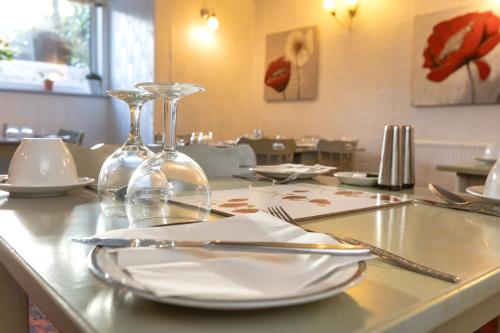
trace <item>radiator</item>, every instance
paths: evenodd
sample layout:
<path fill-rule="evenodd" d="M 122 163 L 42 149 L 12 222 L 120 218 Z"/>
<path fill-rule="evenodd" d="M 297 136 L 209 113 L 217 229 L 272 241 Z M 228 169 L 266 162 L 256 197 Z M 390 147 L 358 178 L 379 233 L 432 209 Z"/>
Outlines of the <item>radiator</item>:
<path fill-rule="evenodd" d="M 470 164 L 474 164 L 474 158 L 482 155 L 486 147 L 487 143 L 469 142 L 454 142 L 427 140 L 415 140 L 415 164 L 416 186 L 426 186 L 430 183 L 435 183 L 451 189 L 453 188 L 455 173 L 436 171 L 436 165 Z"/>

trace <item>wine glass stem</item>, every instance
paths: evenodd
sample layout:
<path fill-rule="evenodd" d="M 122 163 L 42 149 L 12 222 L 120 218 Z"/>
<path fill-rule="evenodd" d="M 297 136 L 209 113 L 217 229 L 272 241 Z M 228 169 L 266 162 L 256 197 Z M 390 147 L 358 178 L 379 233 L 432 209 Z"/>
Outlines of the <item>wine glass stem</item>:
<path fill-rule="evenodd" d="M 126 144 L 127 145 L 144 145 L 140 134 L 140 115 L 142 107 L 142 104 L 129 104 L 130 112 L 130 130 Z"/>
<path fill-rule="evenodd" d="M 164 134 L 165 138 L 164 143 L 164 151 L 171 151 L 175 150 L 176 138 L 176 123 L 177 103 L 177 99 L 164 99 L 163 109 L 164 123 Z M 169 128 L 169 135 L 167 135 L 167 128 Z M 166 126 L 169 125 L 169 127 Z"/>

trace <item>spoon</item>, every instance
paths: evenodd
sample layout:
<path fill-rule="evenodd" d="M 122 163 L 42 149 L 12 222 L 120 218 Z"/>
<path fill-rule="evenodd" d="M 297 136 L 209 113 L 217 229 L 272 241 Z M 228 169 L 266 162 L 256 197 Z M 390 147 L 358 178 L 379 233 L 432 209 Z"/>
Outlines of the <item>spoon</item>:
<path fill-rule="evenodd" d="M 433 184 L 429 184 L 428 186 L 429 190 L 435 194 L 437 196 L 444 201 L 454 205 L 463 206 L 471 204 L 480 204 L 479 202 L 469 201 L 458 195 L 438 185 Z"/>

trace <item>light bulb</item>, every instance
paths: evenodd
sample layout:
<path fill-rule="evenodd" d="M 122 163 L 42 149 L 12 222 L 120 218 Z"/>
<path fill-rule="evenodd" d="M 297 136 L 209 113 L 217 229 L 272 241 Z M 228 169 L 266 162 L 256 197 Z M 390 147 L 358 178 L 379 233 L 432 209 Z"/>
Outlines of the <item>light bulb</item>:
<path fill-rule="evenodd" d="M 212 32 L 218 29 L 219 28 L 219 24 L 218 20 L 215 15 L 213 15 L 209 17 L 206 24 L 208 29 Z"/>
<path fill-rule="evenodd" d="M 346 3 L 349 8 L 350 9 L 354 9 L 358 4 L 358 0 L 346 0 Z"/>
<path fill-rule="evenodd" d="M 335 12 L 336 8 L 336 4 L 335 0 L 324 0 L 323 3 L 323 5 L 324 9 L 331 13 Z"/>

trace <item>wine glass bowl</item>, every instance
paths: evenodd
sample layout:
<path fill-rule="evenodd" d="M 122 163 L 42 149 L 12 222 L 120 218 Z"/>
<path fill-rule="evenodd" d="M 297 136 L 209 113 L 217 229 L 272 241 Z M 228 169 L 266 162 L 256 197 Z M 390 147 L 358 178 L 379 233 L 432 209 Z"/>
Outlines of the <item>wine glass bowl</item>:
<path fill-rule="evenodd" d="M 158 154 L 144 162 L 133 175 L 129 184 L 127 192 L 127 213 L 129 220 L 134 227 L 145 227 L 153 225 L 206 220 L 210 211 L 210 192 L 206 175 L 198 164 L 185 154 L 175 151 L 167 151 Z"/>
<path fill-rule="evenodd" d="M 185 83 L 138 83 L 135 87 L 163 97 L 163 120 L 164 140 L 163 151 L 143 162 L 132 175 L 127 190 L 127 199 L 126 208 L 129 221 L 132 227 L 142 227 L 154 225 L 206 220 L 210 211 L 210 191 L 207 178 L 201 167 L 192 159 L 188 156 L 175 150 L 176 135 L 175 134 L 177 107 L 178 100 L 183 97 L 198 92 L 205 91 L 204 87 L 197 85 Z"/>
<path fill-rule="evenodd" d="M 126 216 L 125 202 L 126 190 L 132 174 L 139 165 L 147 159 L 155 155 L 144 144 L 140 135 L 140 128 L 139 123 L 141 110 L 144 103 L 157 98 L 158 96 L 152 93 L 136 90 L 108 90 L 106 94 L 124 101 L 128 104 L 130 112 L 131 123 L 130 130 L 127 140 L 124 145 L 111 154 L 105 161 L 100 171 L 98 183 L 98 195 L 102 211 L 106 215 L 117 215 Z"/>

